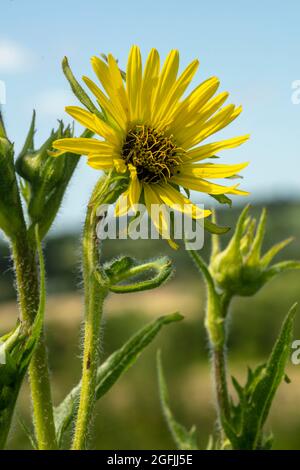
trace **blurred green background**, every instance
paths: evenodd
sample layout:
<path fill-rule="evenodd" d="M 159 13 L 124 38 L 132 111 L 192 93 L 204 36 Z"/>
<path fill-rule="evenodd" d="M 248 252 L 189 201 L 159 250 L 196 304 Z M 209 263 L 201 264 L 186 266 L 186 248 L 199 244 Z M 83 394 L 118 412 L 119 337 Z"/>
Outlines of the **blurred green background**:
<path fill-rule="evenodd" d="M 176 274 L 170 282 L 155 291 L 135 294 L 113 295 L 107 301 L 102 331 L 101 351 L 104 358 L 121 345 L 137 329 L 158 316 L 179 310 L 186 318 L 181 322 L 167 326 L 127 373 L 119 381 L 98 404 L 92 438 L 92 447 L 98 449 L 170 449 L 174 448 L 161 414 L 157 386 L 155 359 L 157 349 L 161 348 L 174 413 L 185 426 L 197 425 L 200 448 L 205 448 L 215 422 L 214 401 L 210 380 L 208 345 L 203 325 L 205 294 L 203 283 L 184 249 L 174 252 L 162 241 L 145 241 L 106 241 L 104 247 L 104 258 L 110 258 L 120 253 L 126 253 L 141 258 L 151 258 L 159 253 L 168 254 L 175 260 Z M 48 298 L 46 327 L 55 402 L 59 402 L 80 377 L 80 348 L 82 312 L 80 262 L 80 233 L 72 233 L 68 235 L 50 237 L 45 244 Z M 236 299 L 232 306 L 231 329 L 229 343 L 229 372 L 244 381 L 247 365 L 253 366 L 265 360 L 277 335 L 282 319 L 292 303 L 300 300 L 300 271 L 287 273 L 275 279 L 253 298 Z M 268 424 L 275 437 L 274 447 L 278 449 L 300 449 L 300 367 L 290 364 L 287 371 L 292 383 L 281 385 Z M 300 205 L 289 201 L 279 201 L 268 205 L 268 220 L 265 250 L 272 244 L 292 235 L 296 238 L 277 259 L 300 259 Z M 17 312 L 13 283 L 13 274 L 7 246 L 2 242 L 0 246 L 0 332 L 4 333 L 15 323 Z M 30 426 L 30 404 L 28 384 L 24 383 L 9 440 L 9 448 L 20 449 L 30 448 L 29 440 L 25 437 L 20 421 Z M 219 223 L 234 226 L 240 208 L 219 210 L 218 217 Z M 210 240 L 207 234 L 203 251 L 204 258 L 209 256 Z M 300 339 L 300 313 L 296 322 L 295 339 Z M 252 213 L 258 215 L 262 207 L 258 205 L 252 208 Z M 228 236 L 221 237 L 225 243 Z"/>

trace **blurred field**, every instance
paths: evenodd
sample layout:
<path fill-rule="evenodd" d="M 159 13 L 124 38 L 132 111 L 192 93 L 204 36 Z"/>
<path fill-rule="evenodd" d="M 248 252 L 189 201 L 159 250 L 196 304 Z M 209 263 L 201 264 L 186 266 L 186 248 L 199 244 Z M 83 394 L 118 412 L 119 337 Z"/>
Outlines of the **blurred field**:
<path fill-rule="evenodd" d="M 208 366 L 208 349 L 203 325 L 204 289 L 193 265 L 182 249 L 179 253 L 170 253 L 176 260 L 177 274 L 171 282 L 152 292 L 111 296 L 107 301 L 103 329 L 101 350 L 103 359 L 123 343 L 133 332 L 150 320 L 164 314 L 180 311 L 186 318 L 181 322 L 167 326 L 127 373 L 99 403 L 92 440 L 93 447 L 99 449 L 163 449 L 174 448 L 161 414 L 158 395 L 155 365 L 156 349 L 161 348 L 173 408 L 179 420 L 187 426 L 197 424 L 200 447 L 205 447 L 215 419 Z M 47 308 L 47 333 L 55 402 L 58 403 L 77 381 L 80 375 L 80 350 L 78 346 L 82 309 L 80 294 L 74 292 L 80 281 L 79 262 L 79 236 L 72 235 L 58 239 L 50 239 L 46 246 L 49 298 Z M 229 348 L 230 373 L 244 381 L 247 365 L 256 365 L 266 359 L 278 332 L 283 317 L 292 303 L 300 299 L 300 272 L 292 272 L 274 280 L 252 299 L 236 299 L 233 304 Z M 292 383 L 281 385 L 268 425 L 275 435 L 275 448 L 300 449 L 300 367 L 290 364 L 288 373 Z M 299 258 L 300 206 L 295 204 L 286 204 L 284 213 L 281 204 L 271 206 L 266 246 L 292 235 L 296 237 L 295 243 L 286 249 L 285 258 Z M 7 331 L 15 322 L 17 312 L 10 285 L 12 274 L 8 269 L 8 259 L 4 245 L 2 249 L 0 295 L 2 302 L 0 306 L 0 332 Z M 24 383 L 9 443 L 10 448 L 30 448 L 29 440 L 24 436 L 19 420 L 29 423 L 30 407 L 28 385 Z M 139 242 L 123 244 L 108 242 L 105 254 L 108 258 L 124 248 L 129 253 L 141 252 L 143 258 L 153 256 L 157 251 L 168 252 L 164 244 Z M 225 223 L 232 224 L 237 212 L 228 211 L 219 218 Z M 300 339 L 300 313 L 296 323 L 295 338 Z M 207 255 L 208 242 L 203 253 Z"/>

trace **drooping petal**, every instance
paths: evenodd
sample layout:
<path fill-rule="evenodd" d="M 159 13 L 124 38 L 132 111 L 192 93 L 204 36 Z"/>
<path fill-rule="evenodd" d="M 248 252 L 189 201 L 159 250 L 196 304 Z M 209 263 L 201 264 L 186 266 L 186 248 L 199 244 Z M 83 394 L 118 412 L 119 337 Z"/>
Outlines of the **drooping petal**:
<path fill-rule="evenodd" d="M 182 194 L 169 184 L 160 184 L 159 187 L 159 196 L 163 203 L 167 204 L 171 208 L 179 211 L 186 214 L 191 217 L 195 219 L 201 219 L 210 215 L 212 211 L 206 210 L 201 209 L 192 203 L 189 199 L 182 195 Z"/>
<path fill-rule="evenodd" d="M 197 191 L 215 195 L 222 194 L 237 194 L 236 191 L 241 192 L 236 188 L 240 185 L 238 184 L 228 187 L 209 182 L 196 176 L 192 175 L 183 175 L 179 176 L 175 176 L 171 178 L 171 181 L 182 186 L 182 187 Z M 249 193 L 243 192 L 244 196 Z"/>
<path fill-rule="evenodd" d="M 168 239 L 170 238 L 170 234 L 169 217 L 166 208 L 162 205 L 157 192 L 158 188 L 156 186 L 158 185 L 145 184 L 144 187 L 145 204 L 149 215 L 154 225 L 157 230 L 164 238 Z"/>
<path fill-rule="evenodd" d="M 142 187 L 137 177 L 136 168 L 129 164 L 129 169 L 131 177 L 131 181 L 130 181 L 128 189 L 120 196 L 117 202 L 115 210 L 115 215 L 119 217 L 127 214 L 130 209 L 133 209 L 135 212 L 135 207 L 138 203 L 140 198 Z"/>

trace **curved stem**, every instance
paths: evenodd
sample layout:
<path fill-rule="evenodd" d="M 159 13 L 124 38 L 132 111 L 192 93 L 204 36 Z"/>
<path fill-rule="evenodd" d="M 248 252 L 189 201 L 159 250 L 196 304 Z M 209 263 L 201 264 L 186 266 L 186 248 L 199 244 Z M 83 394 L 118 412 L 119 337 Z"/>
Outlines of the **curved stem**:
<path fill-rule="evenodd" d="M 57 448 L 50 383 L 49 376 L 47 353 L 45 343 L 43 331 L 35 350 L 29 366 L 29 370 L 31 393 L 33 406 L 35 431 L 39 450 L 49 450 Z M 39 284 L 37 266 L 35 258 L 35 249 L 30 244 L 26 230 L 12 242 L 12 249 L 14 262 L 15 266 L 18 295 L 21 313 L 25 328 L 30 328 L 33 322 L 39 306 Z"/>
<path fill-rule="evenodd" d="M 104 203 L 110 186 L 110 175 L 107 175 L 98 182 L 93 193 L 88 207 L 84 229 L 83 240 L 83 275 L 85 294 L 84 346 L 83 351 L 82 374 L 81 390 L 73 443 L 72 450 L 79 450 L 84 449 L 86 445 L 96 399 L 95 393 L 97 369 L 99 361 L 99 336 L 102 316 L 103 304 L 105 298 L 108 292 L 108 288 L 99 268 L 99 247 L 96 229 L 99 222 L 96 211 L 98 206 Z M 95 275 L 96 269 L 98 273 L 97 280 Z"/>

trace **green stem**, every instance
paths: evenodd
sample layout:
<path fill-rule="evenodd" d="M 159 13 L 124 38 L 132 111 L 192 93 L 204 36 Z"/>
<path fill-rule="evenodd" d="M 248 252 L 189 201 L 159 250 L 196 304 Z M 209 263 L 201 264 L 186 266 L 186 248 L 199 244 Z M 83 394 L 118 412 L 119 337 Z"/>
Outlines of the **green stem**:
<path fill-rule="evenodd" d="M 228 419 L 230 412 L 229 399 L 227 385 L 227 376 L 226 357 L 224 348 L 216 348 L 212 347 L 212 353 L 213 371 L 215 387 L 215 392 L 217 403 L 217 410 L 219 425 L 222 426 L 222 416 Z"/>
<path fill-rule="evenodd" d="M 207 289 L 207 302 L 205 320 L 205 325 L 210 342 L 212 358 L 214 383 L 215 391 L 217 412 L 220 429 L 222 429 L 222 418 L 230 419 L 230 404 L 227 383 L 226 345 L 226 319 L 230 302 L 232 297 L 230 293 L 218 294 L 214 281 L 206 264 L 197 251 L 189 250 L 189 254 L 204 277 Z"/>
<path fill-rule="evenodd" d="M 232 298 L 230 294 L 224 293 L 221 297 L 220 304 L 221 318 L 223 319 L 224 337 L 224 341 L 219 345 L 215 345 L 211 344 L 213 369 L 213 373 L 215 386 L 215 392 L 217 403 L 217 411 L 220 428 L 222 430 L 222 420 L 223 416 L 226 420 L 230 420 L 230 403 L 227 382 L 227 365 L 226 342 L 227 335 L 226 334 L 226 319 L 228 312 L 230 302 Z"/>
<path fill-rule="evenodd" d="M 45 345 L 44 333 L 42 332 L 40 339 L 35 349 L 29 368 L 30 384 L 34 415 L 34 420 L 36 437 L 39 450 L 51 450 L 57 448 L 50 383 L 48 366 L 47 353 Z M 29 240 L 26 230 L 12 242 L 12 249 L 15 268 L 18 296 L 22 318 L 25 328 L 30 328 L 33 322 L 39 307 L 39 283 L 37 266 L 35 256 L 35 250 Z"/>
<path fill-rule="evenodd" d="M 96 387 L 96 378 L 99 361 L 99 337 L 103 308 L 103 303 L 108 291 L 108 287 L 99 267 L 99 241 L 96 234 L 96 230 L 99 219 L 96 213 L 97 207 L 105 202 L 106 197 L 109 191 L 110 181 L 110 175 L 101 178 L 95 188 L 88 207 L 84 229 L 83 240 L 83 275 L 85 294 L 85 306 L 84 339 L 82 369 L 82 378 L 79 405 L 72 448 L 74 450 L 80 450 L 86 448 L 91 421 L 96 399 L 95 393 Z M 98 274 L 97 279 L 95 275 L 96 269 Z"/>

